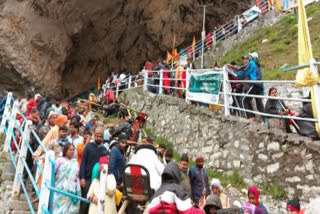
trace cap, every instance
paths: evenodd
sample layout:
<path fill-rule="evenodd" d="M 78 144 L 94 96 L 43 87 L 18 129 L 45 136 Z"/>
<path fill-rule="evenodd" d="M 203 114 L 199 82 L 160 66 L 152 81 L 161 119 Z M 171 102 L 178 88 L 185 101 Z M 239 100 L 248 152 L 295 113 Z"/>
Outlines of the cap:
<path fill-rule="evenodd" d="M 255 59 L 258 59 L 258 54 L 255 52 L 251 53 L 249 53 L 250 56 Z"/>
<path fill-rule="evenodd" d="M 213 194 L 208 197 L 205 205 L 204 208 L 206 210 L 208 206 L 214 206 L 218 209 L 221 209 L 222 207 L 221 201 L 220 200 L 218 196 Z"/>
<path fill-rule="evenodd" d="M 129 141 L 125 138 L 122 138 L 118 140 L 119 144 L 121 141 L 123 143 L 127 143 Z"/>
<path fill-rule="evenodd" d="M 287 206 L 287 210 L 295 211 L 296 212 L 300 212 L 300 200 L 297 198 L 295 198 L 293 199 L 289 201 L 288 200 Z"/>
<path fill-rule="evenodd" d="M 243 57 L 242 55 L 242 59 L 249 59 L 249 56 L 248 55 L 244 55 Z"/>
<path fill-rule="evenodd" d="M 54 111 L 50 111 L 48 115 L 47 119 L 50 119 L 52 116 L 57 115 Z"/>

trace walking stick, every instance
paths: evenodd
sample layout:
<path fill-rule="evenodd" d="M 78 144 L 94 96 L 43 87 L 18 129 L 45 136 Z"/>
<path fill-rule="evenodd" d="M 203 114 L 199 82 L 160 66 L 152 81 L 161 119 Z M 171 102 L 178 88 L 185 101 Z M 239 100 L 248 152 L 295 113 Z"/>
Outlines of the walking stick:
<path fill-rule="evenodd" d="M 300 128 L 296 122 L 292 119 L 291 120 L 292 122 L 294 127 L 295 127 L 299 132 Z M 281 106 L 284 110 L 284 111 L 289 110 L 285 108 L 285 107 L 280 100 L 277 100 Z"/>

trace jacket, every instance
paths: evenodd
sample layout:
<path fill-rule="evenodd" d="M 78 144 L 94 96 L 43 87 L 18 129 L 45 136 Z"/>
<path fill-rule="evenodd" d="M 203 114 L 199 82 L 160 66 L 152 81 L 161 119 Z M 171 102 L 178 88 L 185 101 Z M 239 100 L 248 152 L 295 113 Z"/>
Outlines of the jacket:
<path fill-rule="evenodd" d="M 206 170 L 204 168 L 203 171 L 203 178 L 200 170 L 197 166 L 193 166 L 190 170 L 189 174 L 190 178 L 191 190 L 192 194 L 191 195 L 192 200 L 197 204 L 202 196 L 202 191 L 205 187 L 206 191 L 206 195 L 204 196 L 208 196 L 210 194 L 210 190 L 208 180 L 208 175 Z M 204 183 L 205 186 L 203 186 L 203 181 Z"/>
<path fill-rule="evenodd" d="M 244 70 L 242 70 L 236 73 L 236 76 L 245 79 L 243 78 L 249 77 L 250 80 L 262 80 L 262 73 L 260 65 L 253 60 L 250 60 L 250 61 L 247 66 L 243 66 Z M 263 83 L 250 83 L 250 85 L 255 85 L 261 88 L 263 88 Z"/>
<path fill-rule="evenodd" d="M 313 122 L 308 121 L 296 120 L 296 122 L 300 128 L 299 133 L 304 136 L 307 136 L 313 138 L 318 138 L 318 135 L 315 127 L 315 123 Z M 305 118 L 313 118 L 312 104 L 311 103 L 307 103 L 303 105 L 301 115 L 300 113 L 300 117 Z"/>
<path fill-rule="evenodd" d="M 113 174 L 115 177 L 117 184 L 117 185 L 121 185 L 122 183 L 122 177 L 123 171 L 125 164 L 125 160 L 123 151 L 120 149 L 118 145 L 117 145 L 111 150 L 110 154 L 110 158 L 109 165 L 108 174 Z"/>
<path fill-rule="evenodd" d="M 274 114 L 278 115 L 279 110 L 276 105 L 278 101 L 280 104 L 280 101 L 282 105 L 287 109 L 287 108 L 284 103 L 279 100 L 269 99 L 268 99 L 266 103 L 265 110 L 265 112 L 270 114 Z M 283 107 L 281 111 L 284 111 Z"/>
<path fill-rule="evenodd" d="M 190 179 L 188 174 L 186 174 L 182 171 L 180 171 L 181 175 L 180 184 L 184 189 L 188 195 L 190 198 L 191 196 L 191 192 Z"/>
<path fill-rule="evenodd" d="M 50 108 L 50 104 L 46 101 L 44 101 L 41 106 L 39 110 L 40 110 L 40 116 L 42 120 L 47 119 L 48 114 L 47 114 L 48 112 L 46 111 Z"/>
<path fill-rule="evenodd" d="M 150 176 L 150 184 L 152 189 L 156 190 L 160 187 L 161 183 L 161 176 L 163 172 L 164 168 L 164 166 L 160 161 L 158 158 L 156 150 L 154 146 L 150 144 L 146 144 L 138 147 L 137 148 L 134 154 L 129 162 L 129 164 L 136 164 L 144 166 L 148 171 Z"/>
<path fill-rule="evenodd" d="M 162 183 L 159 189 L 155 193 L 151 199 L 148 205 L 147 209 L 149 214 L 167 213 L 190 214 L 202 214 L 203 212 L 199 209 L 193 207 L 191 201 L 191 200 L 185 191 L 182 186 L 179 185 L 180 177 L 180 170 L 177 164 L 171 161 L 166 167 L 163 172 L 162 177 Z"/>

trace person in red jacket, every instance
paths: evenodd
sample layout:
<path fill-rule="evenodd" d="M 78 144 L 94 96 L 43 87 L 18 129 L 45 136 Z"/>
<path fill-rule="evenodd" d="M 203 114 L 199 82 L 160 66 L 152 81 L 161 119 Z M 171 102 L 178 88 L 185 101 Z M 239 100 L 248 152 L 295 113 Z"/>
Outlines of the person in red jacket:
<path fill-rule="evenodd" d="M 26 116 L 29 116 L 31 111 L 34 107 L 37 107 L 37 104 L 41 98 L 41 95 L 40 94 L 36 94 L 34 98 L 35 99 L 30 99 L 28 102 L 27 107 Z"/>

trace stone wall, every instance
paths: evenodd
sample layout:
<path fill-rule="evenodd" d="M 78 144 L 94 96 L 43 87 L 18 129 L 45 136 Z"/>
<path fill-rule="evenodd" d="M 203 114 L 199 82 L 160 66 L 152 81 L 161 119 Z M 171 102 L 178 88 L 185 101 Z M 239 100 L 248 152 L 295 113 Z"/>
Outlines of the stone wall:
<path fill-rule="evenodd" d="M 216 113 L 212 112 L 205 108 L 195 106 L 188 104 L 183 100 L 163 95 L 156 95 L 140 90 L 131 90 L 126 93 L 126 98 L 132 107 L 140 111 L 144 112 L 148 115 L 147 126 L 157 136 L 163 137 L 173 144 L 175 149 L 180 153 L 187 153 L 193 158 L 198 152 L 204 155 L 206 163 L 206 167 L 226 173 L 231 173 L 237 169 L 243 176 L 246 182 L 251 185 L 264 184 L 277 184 L 284 188 L 289 194 L 289 196 L 297 195 L 306 200 L 320 195 L 320 181 L 319 177 L 320 167 L 320 142 L 315 142 L 308 138 L 300 136 L 296 134 L 287 134 L 280 130 L 276 129 L 269 130 L 265 125 L 231 116 L 229 117 Z"/>

